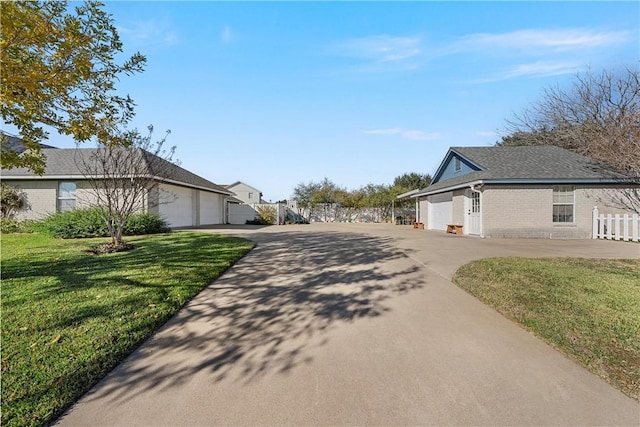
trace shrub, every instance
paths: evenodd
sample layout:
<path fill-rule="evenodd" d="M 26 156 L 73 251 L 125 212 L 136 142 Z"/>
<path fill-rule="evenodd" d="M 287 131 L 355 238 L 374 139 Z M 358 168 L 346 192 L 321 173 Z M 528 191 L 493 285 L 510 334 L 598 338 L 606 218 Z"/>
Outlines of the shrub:
<path fill-rule="evenodd" d="M 169 232 L 170 230 L 166 222 L 156 214 L 146 213 L 139 214 L 135 214 L 129 217 L 126 225 L 124 229 L 124 235 L 135 235 L 152 234 Z"/>
<path fill-rule="evenodd" d="M 3 218 L 1 219 L 0 220 L 0 232 L 4 234 L 12 233 L 16 233 L 19 232 L 19 223 L 17 220 L 13 219 L 7 219 Z"/>
<path fill-rule="evenodd" d="M 97 209 L 79 209 L 66 212 L 61 212 L 50 215 L 41 221 L 36 227 L 36 230 L 53 237 L 69 239 L 74 238 L 101 237 L 110 236 L 105 222 L 100 213 Z"/>
<path fill-rule="evenodd" d="M 53 214 L 36 224 L 35 229 L 38 231 L 53 237 L 67 239 L 76 238 L 99 237 L 109 237 L 110 234 L 104 219 L 98 209 L 91 208 L 89 209 L 81 209 Z M 146 213 L 131 214 L 124 229 L 124 235 L 136 235 L 162 233 L 170 230 L 165 221 L 161 219 L 158 215 Z"/>
<path fill-rule="evenodd" d="M 13 218 L 7 219 L 0 219 L 0 232 L 4 234 L 15 233 L 30 233 L 34 231 L 35 221 L 31 220 L 26 220 L 20 221 Z"/>
<path fill-rule="evenodd" d="M 278 214 L 277 209 L 273 206 L 257 206 L 256 209 L 258 213 L 260 220 L 262 224 L 267 225 L 277 224 Z"/>

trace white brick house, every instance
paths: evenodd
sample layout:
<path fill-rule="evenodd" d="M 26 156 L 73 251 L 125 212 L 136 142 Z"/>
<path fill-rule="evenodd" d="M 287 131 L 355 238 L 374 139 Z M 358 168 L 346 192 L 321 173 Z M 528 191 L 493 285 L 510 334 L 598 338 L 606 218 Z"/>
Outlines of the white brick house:
<path fill-rule="evenodd" d="M 47 160 L 44 174 L 40 176 L 24 168 L 1 170 L 3 183 L 22 190 L 26 193 L 30 209 L 18 212 L 17 219 L 39 219 L 51 213 L 90 206 L 95 198 L 95 193 L 77 164 L 77 156 L 89 156 L 93 148 L 71 149 L 46 148 L 42 150 Z M 227 202 L 233 199 L 233 193 L 183 168 L 162 160 L 166 164 L 157 175 L 152 174 L 159 185 L 152 191 L 148 192 L 140 207 L 140 211 L 157 213 L 172 227 L 177 227 L 222 224 L 226 224 Z"/>
<path fill-rule="evenodd" d="M 594 206 L 611 213 L 627 213 L 620 202 L 626 190 L 640 187 L 637 182 L 630 181 L 594 160 L 560 148 L 551 146 L 525 146 L 521 147 L 451 147 L 437 170 L 430 186 L 411 195 L 416 201 L 418 221 L 423 223 L 426 229 L 446 231 L 454 226 L 461 226 L 463 234 L 490 237 L 566 238 L 592 238 L 592 210 Z"/>

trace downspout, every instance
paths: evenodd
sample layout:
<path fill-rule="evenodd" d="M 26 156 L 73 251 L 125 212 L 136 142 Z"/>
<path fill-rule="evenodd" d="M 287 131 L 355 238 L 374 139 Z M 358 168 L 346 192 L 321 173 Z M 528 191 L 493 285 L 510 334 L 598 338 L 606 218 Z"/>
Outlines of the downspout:
<path fill-rule="evenodd" d="M 481 195 L 482 193 L 482 191 L 476 189 L 475 186 L 478 185 L 483 185 L 481 184 L 472 184 L 471 183 L 470 188 L 472 191 L 477 193 Z"/>

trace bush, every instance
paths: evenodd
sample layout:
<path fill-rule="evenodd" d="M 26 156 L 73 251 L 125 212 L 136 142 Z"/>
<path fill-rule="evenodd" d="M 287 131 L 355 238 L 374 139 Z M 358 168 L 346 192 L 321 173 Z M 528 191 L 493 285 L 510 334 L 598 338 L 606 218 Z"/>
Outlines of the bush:
<path fill-rule="evenodd" d="M 66 239 L 77 238 L 100 237 L 109 237 L 110 233 L 104 220 L 98 209 L 79 209 L 71 211 L 53 214 L 41 221 L 35 226 L 36 230 L 53 237 Z M 124 235 L 136 235 L 162 233 L 170 230 L 165 221 L 161 219 L 158 215 L 146 213 L 134 214 L 130 216 L 124 229 Z"/>
<path fill-rule="evenodd" d="M 128 220 L 124 230 L 124 235 L 134 235 L 153 234 L 169 232 L 170 230 L 166 222 L 156 214 L 144 213 L 131 215 Z"/>
<path fill-rule="evenodd" d="M 17 233 L 30 233 L 34 231 L 35 221 L 31 220 L 24 220 L 20 221 L 13 218 L 8 219 L 0 219 L 0 232 L 4 234 Z"/>
<path fill-rule="evenodd" d="M 4 219 L 0 219 L 0 232 L 4 234 L 15 233 L 19 232 L 19 223 L 17 220 L 13 219 L 6 219 L 2 218 Z"/>
<path fill-rule="evenodd" d="M 262 224 L 267 225 L 277 224 L 278 214 L 277 209 L 273 206 L 257 206 L 256 210 L 257 210 L 260 220 Z"/>
<path fill-rule="evenodd" d="M 36 226 L 36 230 L 53 237 L 69 239 L 73 238 L 102 237 L 109 236 L 107 227 L 102 217 L 97 209 L 80 209 L 71 211 L 55 213 L 50 215 L 44 219 Z"/>

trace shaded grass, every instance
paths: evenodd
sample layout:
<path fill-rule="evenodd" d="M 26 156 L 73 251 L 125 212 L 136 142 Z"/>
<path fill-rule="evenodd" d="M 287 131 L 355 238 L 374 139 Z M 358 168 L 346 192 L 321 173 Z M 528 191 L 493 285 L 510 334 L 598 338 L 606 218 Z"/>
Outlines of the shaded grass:
<path fill-rule="evenodd" d="M 588 369 L 631 397 L 638 399 L 640 392 L 640 260 L 560 259 L 492 258 L 472 262 L 460 268 L 453 277 L 456 284 L 495 309 L 508 318 L 520 324 L 583 365 Z"/>
<path fill-rule="evenodd" d="M 175 232 L 168 234 L 129 238 L 136 248 L 132 251 L 97 256 L 86 254 L 87 249 L 105 239 L 59 240 L 38 234 L 2 236 L 1 266 L 2 278 L 2 391 L 2 426 L 45 425 L 57 416 L 121 361 L 198 292 L 251 249 L 254 243 L 233 237 L 191 232 Z"/>

